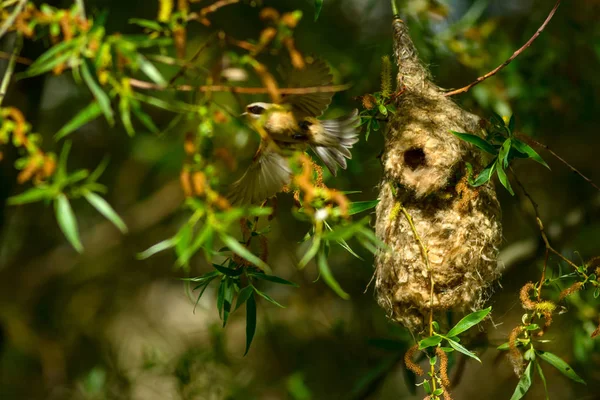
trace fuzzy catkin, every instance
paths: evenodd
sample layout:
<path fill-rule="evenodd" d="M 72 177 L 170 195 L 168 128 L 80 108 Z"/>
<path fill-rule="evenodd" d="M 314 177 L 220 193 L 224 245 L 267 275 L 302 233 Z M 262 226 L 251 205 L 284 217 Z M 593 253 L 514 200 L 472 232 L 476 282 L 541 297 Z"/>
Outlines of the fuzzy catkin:
<path fill-rule="evenodd" d="M 413 331 L 422 331 L 432 305 L 434 311 L 446 310 L 469 311 L 481 308 L 487 287 L 499 274 L 496 258 L 501 237 L 500 208 L 493 185 L 489 183 L 475 189 L 466 184 L 466 162 L 470 163 L 476 173 L 485 165 L 480 152 L 471 145 L 457 138 L 449 131 L 481 133 L 480 118 L 461 109 L 430 81 L 429 73 L 421 63 L 404 23 L 397 18 L 393 24 L 395 40 L 395 60 L 398 65 L 398 86 L 404 90 L 398 101 L 398 110 L 390 122 L 382 157 L 383 173 L 377 210 L 376 232 L 379 238 L 388 245 L 389 250 L 380 252 L 376 259 L 376 298 L 392 320 L 397 321 Z M 403 213 L 393 212 L 403 206 L 414 222 L 414 227 L 427 250 L 434 283 L 433 300 L 430 295 L 430 275 L 409 221 Z"/>

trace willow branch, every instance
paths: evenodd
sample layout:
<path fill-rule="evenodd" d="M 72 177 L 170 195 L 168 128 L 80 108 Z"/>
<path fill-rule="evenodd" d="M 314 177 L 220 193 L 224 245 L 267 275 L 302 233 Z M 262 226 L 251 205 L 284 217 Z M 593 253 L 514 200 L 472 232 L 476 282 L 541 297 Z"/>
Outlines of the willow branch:
<path fill-rule="evenodd" d="M 11 58 L 9 60 L 8 65 L 1 83 L 0 86 L 0 106 L 3 101 L 13 74 L 17 58 L 22 46 L 22 38 L 21 34 L 17 34 L 15 41 Z"/>
<path fill-rule="evenodd" d="M 553 156 L 591 185 L 596 189 L 600 191 L 600 187 L 596 185 L 593 181 L 582 173 L 576 168 L 569 163 L 552 150 L 548 146 L 533 139 L 527 136 L 522 135 L 518 135 L 518 137 L 529 144 L 532 144 L 538 147 L 540 147 L 547 151 Z"/>
<path fill-rule="evenodd" d="M 202 85 L 198 86 L 188 85 L 178 85 L 173 87 L 169 87 L 131 78 L 130 81 L 131 86 L 141 89 L 156 90 L 162 91 L 166 90 L 187 91 L 210 92 L 224 92 L 246 94 L 270 94 L 269 89 L 264 87 L 241 87 L 221 85 Z M 337 92 L 346 90 L 352 85 L 348 84 L 338 85 L 322 86 L 298 88 L 281 88 L 277 89 L 280 94 L 297 94 L 326 93 Z"/>
<path fill-rule="evenodd" d="M 0 39 L 6 32 L 13 24 L 18 15 L 19 15 L 26 4 L 28 0 L 20 0 L 16 5 L 9 17 L 8 17 L 0 27 Z"/>
<path fill-rule="evenodd" d="M 560 4 L 562 0 L 558 0 L 543 23 L 534 34 L 523 46 L 513 53 L 513 55 L 500 65 L 493 70 L 489 72 L 482 76 L 478 77 L 475 81 L 464 87 L 447 92 L 443 95 L 448 96 L 452 96 L 458 94 L 465 93 L 469 90 L 474 86 L 478 84 L 497 73 L 509 64 L 518 56 L 532 44 L 546 27 L 554 15 Z"/>

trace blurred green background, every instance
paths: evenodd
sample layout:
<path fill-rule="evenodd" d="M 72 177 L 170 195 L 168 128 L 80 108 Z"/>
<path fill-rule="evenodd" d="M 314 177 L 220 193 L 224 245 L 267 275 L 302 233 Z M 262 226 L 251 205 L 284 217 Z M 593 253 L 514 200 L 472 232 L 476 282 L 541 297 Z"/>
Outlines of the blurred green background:
<path fill-rule="evenodd" d="M 174 233 L 187 216 L 179 210 L 183 197 L 177 178 L 183 161 L 183 134 L 195 121 L 184 122 L 167 129 L 175 114 L 148 108 L 148 112 L 165 132 L 158 135 L 140 132 L 131 140 L 120 125 L 112 128 L 99 119 L 71 135 L 74 144 L 69 166 L 93 169 L 107 153 L 111 162 L 101 181 L 109 187 L 107 199 L 129 224 L 130 234 L 123 236 L 83 201 L 74 204 L 87 253 L 79 256 L 66 242 L 55 221 L 51 208 L 39 204 L 5 207 L 6 198 L 24 190 L 16 184 L 15 149 L 2 148 L 0 199 L 3 205 L 0 217 L 0 399 L 416 399 L 424 397 L 413 385 L 400 360 L 413 341 L 410 333 L 388 322 L 372 295 L 373 258 L 362 250 L 363 262 L 339 248 L 331 252 L 330 263 L 343 288 L 353 296 L 342 301 L 318 278 L 313 264 L 301 271 L 294 267 L 306 248 L 298 244 L 310 226 L 293 218 L 291 194 L 280 194 L 278 212 L 270 238 L 270 262 L 276 275 L 301 284 L 299 289 L 269 285 L 262 287 L 286 309 L 259 301 L 257 336 L 248 355 L 243 357 L 245 338 L 244 312 L 235 313 L 226 329 L 221 328 L 211 287 L 195 309 L 184 291 L 172 252 L 164 252 L 142 262 L 134 255 Z M 548 145 L 595 182 L 600 182 L 598 162 L 600 111 L 600 0 L 565 2 L 537 41 L 501 73 L 455 99 L 465 108 L 486 118 L 494 111 L 502 115 L 516 114 L 517 130 Z M 398 1 L 421 55 L 440 87 L 461 87 L 504 61 L 535 32 L 555 2 L 547 0 L 447 1 Z M 504 354 L 496 350 L 523 315 L 517 292 L 527 281 L 539 279 L 543 250 L 533 214 L 525 199 L 498 189 L 503 209 L 504 239 L 501 259 L 506 269 L 489 302 L 493 307 L 493 323 L 486 323 L 487 339 L 479 340 L 482 365 L 455 356 L 450 374 L 454 399 L 509 399 L 518 380 Z M 294 34 L 299 51 L 326 59 L 333 67 L 337 82 L 352 82 L 352 89 L 336 95 L 328 114 L 334 117 L 361 104 L 355 97 L 379 90 L 381 56 L 392 53 L 391 10 L 388 0 L 325 0 L 320 18 L 315 23 L 313 1 L 262 1 L 280 11 L 302 10 L 304 16 Z M 576 261 L 599 255 L 600 197 L 597 191 L 546 152 L 539 151 L 553 171 L 530 162 L 517 165 L 516 172 L 536 201 L 555 246 Z M 580 386 L 550 368 L 545 369 L 551 399 L 600 399 L 600 342 L 588 338 L 599 322 L 598 300 L 584 292 L 561 304 L 568 312 L 557 316 L 545 338 L 552 340 L 546 348 L 561 356 L 589 383 Z M 75 84 L 70 74 L 21 80 L 12 84 L 4 104 L 20 108 L 51 151 L 53 134 L 91 98 L 87 89 Z M 347 171 L 326 184 L 342 190 L 362 190 L 353 200 L 376 199 L 383 137 L 379 132 L 357 145 Z M 188 33 L 188 58 L 211 32 L 222 29 L 238 39 L 255 38 L 264 26 L 257 16 L 262 6 L 243 1 L 212 14 L 209 28 L 195 23 Z M 154 19 L 159 5 L 154 1 L 85 0 L 87 11 L 93 15 L 108 9 L 108 32 L 140 33 L 140 28 L 126 23 L 130 17 Z M 254 154 L 259 137 L 240 125 L 239 132 L 218 132 L 218 141 L 244 163 Z M 35 60 L 45 49 L 44 42 L 26 42 L 21 55 Z M 192 274 L 204 273 L 212 268 L 200 257 L 192 263 Z M 544 399 L 542 383 L 537 378 L 528 399 Z M 223 93 L 218 99 L 237 110 L 237 99 Z M 198 61 L 209 63 L 217 56 L 210 51 Z M 242 96 L 244 102 L 265 100 L 265 96 Z M 70 1 L 50 2 L 54 7 L 71 7 Z M 1 49 L 9 52 L 10 34 Z M 194 101 L 190 94 L 180 98 Z"/>

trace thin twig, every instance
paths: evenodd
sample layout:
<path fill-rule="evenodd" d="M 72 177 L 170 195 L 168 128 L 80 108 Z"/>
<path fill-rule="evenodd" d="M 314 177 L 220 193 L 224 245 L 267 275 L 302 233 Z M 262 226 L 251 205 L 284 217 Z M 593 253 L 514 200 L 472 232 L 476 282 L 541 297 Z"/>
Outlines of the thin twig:
<path fill-rule="evenodd" d="M 18 33 L 16 37 L 11 58 L 9 60 L 8 65 L 1 83 L 0 86 L 0 106 L 6 93 L 13 74 L 16 62 L 17 56 L 21 49 L 22 45 L 22 36 Z"/>
<path fill-rule="evenodd" d="M 213 13 L 219 9 L 228 5 L 239 3 L 240 0 L 219 0 L 211 5 L 203 8 L 197 13 L 190 13 L 187 18 L 188 21 L 195 19 L 206 24 L 207 21 L 205 21 L 206 15 Z"/>
<path fill-rule="evenodd" d="M 538 204 L 536 203 L 520 181 L 511 166 L 509 168 L 516 183 L 517 183 L 521 190 L 528 199 L 533 207 L 537 223 L 539 230 L 547 251 L 553 253 L 576 270 L 579 271 L 579 267 L 570 260 L 562 255 L 562 254 L 552 247 L 548 239 L 544 226 L 540 217 Z M 580 271 L 587 280 L 588 277 L 585 271 Z"/>
<path fill-rule="evenodd" d="M 0 38 L 5 34 L 8 29 L 12 26 L 14 22 L 17 17 L 21 12 L 23 8 L 26 4 L 28 0 L 20 0 L 16 5 L 9 17 L 8 17 L 0 27 Z"/>
<path fill-rule="evenodd" d="M 486 79 L 494 75 L 509 64 L 526 49 L 532 44 L 546 27 L 552 18 L 560 4 L 562 0 L 558 0 L 554 6 L 543 23 L 534 34 L 523 46 L 513 53 L 511 57 L 509 58 L 503 63 L 491 71 L 482 76 L 479 77 L 473 82 L 468 85 L 458 89 L 447 92 L 443 95 L 447 96 L 451 96 L 462 93 L 465 93 L 469 90 L 474 86 L 480 83 Z"/>
<path fill-rule="evenodd" d="M 190 68 L 197 59 L 207 47 L 209 47 L 217 36 L 214 33 L 205 43 L 201 45 L 194 55 L 185 64 L 169 81 L 169 85 L 171 85 L 180 77 L 185 73 L 188 68 Z"/>
<path fill-rule="evenodd" d="M 163 91 L 166 90 L 189 91 L 210 92 L 223 92 L 249 94 L 268 94 L 270 90 L 264 87 L 241 87 L 221 85 L 203 85 L 199 86 L 187 85 L 178 85 L 173 87 L 169 87 L 131 78 L 130 81 L 131 86 L 142 89 L 157 90 Z M 337 92 L 346 90 L 352 85 L 346 84 L 344 85 L 338 85 L 322 86 L 299 88 L 278 88 L 279 94 L 301 94 Z"/>
<path fill-rule="evenodd" d="M 14 58 L 16 62 L 25 65 L 31 65 L 33 62 L 33 60 L 23 57 L 18 56 Z M 8 53 L 3 51 L 0 51 L 0 59 L 10 59 L 13 55 L 12 53 Z"/>
<path fill-rule="evenodd" d="M 532 144 L 538 147 L 540 147 L 547 151 L 553 156 L 586 181 L 596 189 L 600 191 L 600 187 L 597 185 L 589 178 L 582 173 L 576 168 L 569 163 L 552 150 L 548 146 L 533 139 L 527 136 L 523 135 L 518 135 L 518 138 L 521 139 L 529 144 Z"/>

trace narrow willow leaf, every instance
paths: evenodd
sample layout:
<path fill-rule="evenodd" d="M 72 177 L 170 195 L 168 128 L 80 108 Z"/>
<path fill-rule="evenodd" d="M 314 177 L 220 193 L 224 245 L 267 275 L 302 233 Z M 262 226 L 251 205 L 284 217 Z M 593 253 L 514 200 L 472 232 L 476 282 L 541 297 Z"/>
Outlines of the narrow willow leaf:
<path fill-rule="evenodd" d="M 66 52 L 55 57 L 46 62 L 35 65 L 32 64 L 25 72 L 18 74 L 18 78 L 24 78 L 38 76 L 50 71 L 57 66 L 68 61 L 74 55 L 69 52 Z"/>
<path fill-rule="evenodd" d="M 584 380 L 578 376 L 570 366 L 564 361 L 559 357 L 552 353 L 540 350 L 537 350 L 536 353 L 540 358 L 556 368 L 564 375 L 570 379 L 574 381 L 579 383 L 586 384 Z"/>
<path fill-rule="evenodd" d="M 498 150 L 491 144 L 484 139 L 476 135 L 467 133 L 462 133 L 451 131 L 454 135 L 463 140 L 490 154 L 494 155 L 498 154 Z"/>
<path fill-rule="evenodd" d="M 484 319 L 491 311 L 491 307 L 488 308 L 474 312 L 466 316 L 459 321 L 459 322 L 445 335 L 449 337 L 456 336 L 476 325 Z"/>
<path fill-rule="evenodd" d="M 433 347 L 438 345 L 443 339 L 444 338 L 438 335 L 434 335 L 423 339 L 422 340 L 418 342 L 419 350 L 422 350 L 429 347 Z"/>
<path fill-rule="evenodd" d="M 136 18 L 132 18 L 128 20 L 128 23 L 133 24 L 146 28 L 158 31 L 160 31 L 163 29 L 161 25 L 157 21 L 144 19 Z"/>
<path fill-rule="evenodd" d="M 379 202 L 379 200 L 373 200 L 371 201 L 365 201 L 353 202 L 349 205 L 348 212 L 349 215 L 353 215 L 367 210 L 376 207 Z"/>
<path fill-rule="evenodd" d="M 432 391 L 430 382 L 427 380 L 426 379 L 423 383 L 423 387 L 426 394 L 430 395 Z"/>
<path fill-rule="evenodd" d="M 52 47 L 40 56 L 30 65 L 29 69 L 24 73 L 28 76 L 34 76 L 29 74 L 29 70 L 38 70 L 42 68 L 47 68 L 48 64 L 59 57 L 58 54 L 61 52 L 67 52 L 67 54 L 76 46 L 82 42 L 76 38 L 71 40 L 65 41 L 60 42 Z M 56 65 L 51 65 L 48 70 L 52 69 Z"/>
<path fill-rule="evenodd" d="M 324 250 L 321 250 L 318 255 L 318 265 L 320 273 L 323 279 L 328 286 L 339 296 L 343 299 L 348 299 L 350 298 L 349 294 L 344 291 L 336 280 L 333 276 L 330 269 L 327 261 L 327 257 Z"/>
<path fill-rule="evenodd" d="M 502 162 L 501 163 L 502 168 L 506 169 L 508 167 L 509 159 L 509 155 L 512 143 L 512 139 L 509 138 L 503 142 L 498 155 L 498 159 Z"/>
<path fill-rule="evenodd" d="M 269 302 L 279 307 L 284 308 L 286 307 L 282 305 L 275 300 L 264 292 L 262 292 L 255 287 L 253 286 L 255 293 L 259 295 Z"/>
<path fill-rule="evenodd" d="M 167 82 L 156 67 L 142 55 L 138 54 L 137 61 L 139 65 L 141 70 L 155 83 L 159 85 L 167 85 Z"/>
<path fill-rule="evenodd" d="M 318 235 L 314 235 L 313 238 L 311 245 L 309 249 L 305 254 L 298 264 L 298 268 L 302 269 L 303 268 L 307 265 L 310 260 L 314 258 L 318 251 L 319 251 L 321 242 L 321 237 Z"/>
<path fill-rule="evenodd" d="M 197 282 L 204 282 L 208 280 L 210 280 L 220 275 L 218 271 L 212 271 L 198 277 L 186 278 L 179 278 L 184 281 Z"/>
<path fill-rule="evenodd" d="M 234 292 L 234 286 L 232 280 L 227 278 L 225 281 L 224 297 L 223 310 L 223 327 L 225 327 L 229 317 L 231 310 L 233 302 Z"/>
<path fill-rule="evenodd" d="M 159 129 L 154 123 L 151 117 L 146 113 L 142 110 L 141 106 L 137 100 L 132 99 L 131 104 L 131 108 L 134 114 L 139 121 L 152 133 L 159 133 Z"/>
<path fill-rule="evenodd" d="M 323 1 L 325 0 L 315 0 L 314 5 L 315 3 L 315 16 L 314 21 L 316 22 L 318 19 L 323 6 Z"/>
<path fill-rule="evenodd" d="M 237 298 L 236 305 L 234 311 L 240 308 L 240 306 L 244 304 L 253 294 L 255 289 L 251 286 L 247 286 L 241 290 Z"/>
<path fill-rule="evenodd" d="M 217 293 L 217 307 L 219 314 L 219 316 L 222 320 L 223 316 L 223 307 L 225 300 L 225 284 L 226 280 L 224 276 L 219 285 L 219 287 Z"/>
<path fill-rule="evenodd" d="M 235 277 L 239 276 L 245 271 L 241 268 L 237 269 L 228 268 L 221 265 L 216 264 L 212 263 L 213 267 L 223 274 L 228 276 Z"/>
<path fill-rule="evenodd" d="M 547 382 L 544 374 L 540 364 L 536 361 L 534 361 L 536 368 L 541 379 L 542 380 L 545 392 L 546 400 L 549 400 L 549 395 L 547 387 Z"/>
<path fill-rule="evenodd" d="M 81 73 L 82 77 L 98 103 L 104 115 L 110 126 L 114 125 L 114 118 L 109 97 L 97 83 L 94 79 L 86 62 L 84 61 L 81 65 Z"/>
<path fill-rule="evenodd" d="M 89 191 L 85 191 L 84 196 L 89 203 L 100 213 L 112 223 L 123 233 L 127 233 L 128 231 L 126 224 L 105 199 L 95 193 Z"/>
<path fill-rule="evenodd" d="M 521 141 L 517 139 L 513 139 L 512 144 L 513 147 L 520 152 L 528 155 L 530 158 L 544 166 L 550 170 L 550 168 L 548 165 L 535 150 L 528 145 Z"/>
<path fill-rule="evenodd" d="M 134 91 L 133 95 L 136 100 L 140 101 L 165 110 L 175 112 L 196 112 L 198 109 L 198 107 L 193 105 L 171 99 L 172 100 L 165 100 L 135 92 Z"/>
<path fill-rule="evenodd" d="M 53 198 L 55 194 L 55 190 L 53 188 L 46 186 L 41 187 L 34 187 L 18 195 L 11 197 L 7 199 L 7 205 L 18 205 L 36 202 Z"/>
<path fill-rule="evenodd" d="M 195 310 L 204 293 L 213 279 L 214 279 L 214 277 L 210 279 L 209 279 L 203 283 L 197 286 L 193 289 L 194 291 L 198 289 L 202 288 L 202 289 L 199 294 L 194 305 L 193 313 L 195 314 Z"/>
<path fill-rule="evenodd" d="M 251 252 L 247 248 L 240 244 L 237 240 L 232 237 L 222 233 L 220 237 L 223 242 L 231 251 L 253 264 L 264 270 L 270 271 L 270 267 L 262 260 Z"/>
<path fill-rule="evenodd" d="M 77 252 L 83 253 L 83 246 L 79 237 L 77 222 L 69 201 L 65 195 L 62 193 L 55 198 L 54 203 L 55 215 L 60 228 L 67 239 Z"/>
<path fill-rule="evenodd" d="M 146 250 L 136 255 L 136 258 L 141 260 L 149 258 L 155 254 L 174 247 L 177 242 L 174 238 L 169 238 L 158 243 L 152 246 Z"/>
<path fill-rule="evenodd" d="M 256 328 L 256 306 L 255 297 L 253 293 L 246 302 L 246 347 L 245 351 L 244 356 L 248 353 L 255 334 Z"/>
<path fill-rule="evenodd" d="M 262 273 L 254 272 L 247 274 L 250 276 L 255 278 L 272 282 L 280 284 L 287 285 L 295 287 L 299 287 L 299 285 L 293 282 L 288 281 L 282 278 L 273 275 L 269 275 Z"/>
<path fill-rule="evenodd" d="M 122 123 L 128 135 L 131 137 L 135 135 L 135 130 L 132 123 L 131 116 L 131 109 L 129 99 L 126 97 L 122 96 L 119 101 L 119 109 Z"/>
<path fill-rule="evenodd" d="M 476 354 L 470 351 L 463 346 L 457 342 L 453 340 L 448 340 L 448 342 L 452 348 L 453 348 L 457 351 L 462 353 L 470 357 L 475 359 L 481 363 L 481 361 L 476 355 Z"/>
<path fill-rule="evenodd" d="M 86 107 L 79 112 L 57 132 L 54 136 L 54 140 L 58 141 L 59 140 L 93 120 L 100 116 L 102 114 L 102 110 L 98 102 L 94 101 Z"/>
<path fill-rule="evenodd" d="M 510 194 L 514 196 L 514 192 L 506 174 L 504 168 L 500 165 L 498 165 L 497 172 L 499 180 L 503 186 L 507 189 Z"/>
<path fill-rule="evenodd" d="M 516 123 L 514 114 L 512 115 L 511 116 L 509 122 L 508 127 L 511 133 L 513 133 L 515 128 Z"/>
<path fill-rule="evenodd" d="M 108 165 L 110 158 L 109 156 L 105 156 L 99 164 L 94 170 L 88 177 L 88 181 L 91 182 L 95 182 L 103 173 Z"/>
<path fill-rule="evenodd" d="M 483 171 L 481 171 L 472 184 L 472 186 L 477 187 L 482 185 L 488 182 L 491 178 L 495 169 L 496 169 L 497 159 L 496 159 L 490 163 Z"/>
<path fill-rule="evenodd" d="M 517 386 L 510 400 L 519 400 L 524 397 L 527 392 L 531 386 L 532 380 L 532 362 L 530 362 L 527 367 L 525 371 L 521 377 Z"/>

